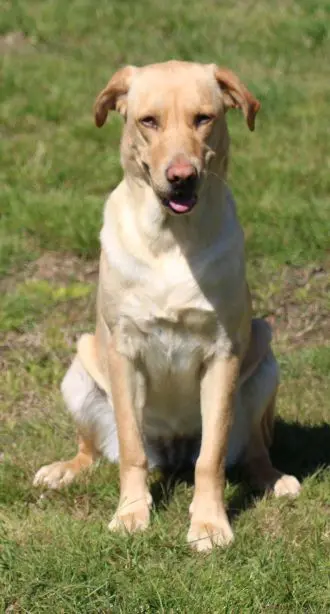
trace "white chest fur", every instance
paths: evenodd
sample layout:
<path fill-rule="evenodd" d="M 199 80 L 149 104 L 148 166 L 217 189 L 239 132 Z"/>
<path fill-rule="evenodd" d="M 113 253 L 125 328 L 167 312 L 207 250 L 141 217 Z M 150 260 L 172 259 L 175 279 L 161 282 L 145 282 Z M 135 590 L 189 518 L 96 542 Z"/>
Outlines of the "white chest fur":
<path fill-rule="evenodd" d="M 218 238 L 208 246 L 198 250 L 188 259 L 184 255 L 180 245 L 175 245 L 153 259 L 142 258 L 140 248 L 137 257 L 133 247 L 139 244 L 140 237 L 135 237 L 136 227 L 130 229 L 130 242 L 123 241 L 107 218 L 101 234 L 101 239 L 110 269 L 120 281 L 120 294 L 116 307 L 116 342 L 119 349 L 138 364 L 141 375 L 137 397 L 143 417 L 145 431 L 151 436 L 172 437 L 176 435 L 192 435 L 200 429 L 200 401 L 199 390 L 200 374 L 203 362 L 213 354 L 227 353 L 233 341 L 233 335 L 243 307 L 244 273 L 243 239 L 240 227 L 229 205 L 227 215 Z"/>

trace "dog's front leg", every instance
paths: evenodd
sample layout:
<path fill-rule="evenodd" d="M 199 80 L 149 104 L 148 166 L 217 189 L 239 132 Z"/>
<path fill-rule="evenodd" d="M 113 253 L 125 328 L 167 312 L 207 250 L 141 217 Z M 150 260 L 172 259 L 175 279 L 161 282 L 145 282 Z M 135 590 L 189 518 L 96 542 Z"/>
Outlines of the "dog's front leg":
<path fill-rule="evenodd" d="M 225 358 L 214 358 L 207 366 L 201 384 L 202 437 L 200 452 L 195 469 L 195 490 L 193 500 L 190 507 L 191 521 L 188 536 L 188 542 L 199 551 L 211 549 L 215 545 L 225 546 L 233 540 L 233 534 L 227 516 L 224 503 L 225 471 L 225 460 L 230 429 L 232 423 L 233 403 L 239 371 L 239 358 L 233 355 Z"/>
<path fill-rule="evenodd" d="M 108 353 L 110 383 L 117 426 L 120 458 L 119 462 L 120 476 L 120 498 L 117 510 L 109 526 L 110 530 L 125 530 L 132 532 L 145 529 L 149 525 L 150 511 L 152 500 L 147 485 L 147 474 L 148 470 L 147 459 L 144 449 L 139 427 L 138 418 L 134 406 L 137 376 L 134 366 L 127 357 L 117 352 L 112 343 Z"/>

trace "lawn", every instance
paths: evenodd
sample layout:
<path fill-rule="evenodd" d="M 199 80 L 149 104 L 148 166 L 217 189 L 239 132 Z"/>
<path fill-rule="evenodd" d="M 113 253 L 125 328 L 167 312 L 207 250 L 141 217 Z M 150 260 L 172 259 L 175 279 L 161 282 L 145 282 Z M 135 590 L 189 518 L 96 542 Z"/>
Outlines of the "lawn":
<path fill-rule="evenodd" d="M 330 0 L 217 1 L 103 0 L 2 0 L 0 31 L 1 88 L 0 313 L 0 411 L 1 415 L 0 498 L 0 611 L 6 613 L 184 614 L 297 613 L 328 613 L 330 609 L 330 231 L 330 54 Z M 274 345 L 282 370 L 279 410 L 272 455 L 277 465 L 303 480 L 303 492 L 297 500 L 277 500 L 252 494 L 236 474 L 227 477 L 226 498 L 236 537 L 233 547 L 203 557 L 190 551 L 185 542 L 192 485 L 184 480 L 162 486 L 154 476 L 156 505 L 151 528 L 143 535 L 127 537 L 113 535 L 106 530 L 118 497 L 118 469 L 104 462 L 72 486 L 59 493 L 42 492 L 32 487 L 33 474 L 42 464 L 74 454 L 76 432 L 59 395 L 59 383 L 73 355 L 76 340 L 82 331 L 93 330 L 100 226 L 104 199 L 121 177 L 118 149 L 122 121 L 114 115 L 102 131 L 94 127 L 92 113 L 93 99 L 119 65 L 155 62 L 173 57 L 224 64 L 235 70 L 263 104 L 254 134 L 249 133 L 240 114 L 233 112 L 229 119 L 232 141 L 230 179 L 246 234 L 249 277 L 256 314 L 267 316 L 274 326 Z"/>

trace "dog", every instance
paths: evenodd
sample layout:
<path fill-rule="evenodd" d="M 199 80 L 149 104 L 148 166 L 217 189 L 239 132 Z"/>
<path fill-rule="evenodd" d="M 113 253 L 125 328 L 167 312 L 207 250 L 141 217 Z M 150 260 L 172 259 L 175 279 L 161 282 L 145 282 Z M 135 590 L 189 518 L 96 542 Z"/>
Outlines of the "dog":
<path fill-rule="evenodd" d="M 69 483 L 101 454 L 113 462 L 119 462 L 120 500 L 109 529 L 132 531 L 147 529 L 150 519 L 151 496 L 147 485 L 148 467 L 175 467 L 191 463 L 195 469 L 195 488 L 190 510 L 189 544 L 199 551 L 229 544 L 234 539 L 224 503 L 225 467 L 241 462 L 254 488 L 273 490 L 276 496 L 298 494 L 301 486 L 295 477 L 282 474 L 273 467 L 269 456 L 279 375 L 278 366 L 271 349 L 271 332 L 265 320 L 252 319 L 251 300 L 245 272 L 244 238 L 236 213 L 235 204 L 226 181 L 230 145 L 225 112 L 234 107 L 242 111 L 249 129 L 253 131 L 260 104 L 232 71 L 212 64 L 171 61 L 142 67 L 129 66 L 119 70 L 96 98 L 95 121 L 98 127 L 103 126 L 110 111 L 118 111 L 124 118 L 121 155 L 124 178 L 106 201 L 101 240 L 101 248 L 95 335 L 82 335 L 78 343 L 77 353 L 61 384 L 63 397 L 78 426 L 79 450 L 74 459 L 51 464 L 39 469 L 33 483 L 56 489 Z"/>

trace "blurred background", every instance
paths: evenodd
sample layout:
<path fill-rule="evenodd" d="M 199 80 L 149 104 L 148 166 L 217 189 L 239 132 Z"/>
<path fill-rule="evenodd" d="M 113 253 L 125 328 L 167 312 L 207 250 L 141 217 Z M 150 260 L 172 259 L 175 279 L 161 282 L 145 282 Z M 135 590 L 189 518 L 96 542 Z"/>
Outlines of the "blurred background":
<path fill-rule="evenodd" d="M 329 612 L 330 604 L 326 567 L 328 561 L 330 481 L 329 386 L 330 356 L 330 147 L 330 0 L 227 1 L 93 0 L 1 0 L 0 41 L 1 82 L 0 251 L 0 359 L 1 473 L 3 480 L 3 588 L 0 604 L 5 612 L 201 612 Z M 107 535 L 106 527 L 118 495 L 117 469 L 105 465 L 63 494 L 43 496 L 31 488 L 32 474 L 40 465 L 74 453 L 74 429 L 60 399 L 59 382 L 74 353 L 77 335 L 93 328 L 99 237 L 105 196 L 120 180 L 119 148 L 121 119 L 113 113 L 103 130 L 94 126 L 92 109 L 95 97 L 117 68 L 126 64 L 145 64 L 172 58 L 216 63 L 230 67 L 262 103 L 254 134 L 249 133 L 239 111 L 228 114 L 232 143 L 229 177 L 246 235 L 249 279 L 256 313 L 267 317 L 274 327 L 274 344 L 282 369 L 282 383 L 273 455 L 278 465 L 306 480 L 302 499 L 294 503 L 253 500 L 240 484 L 229 482 L 226 493 L 234 515 L 241 511 L 235 522 L 237 544 L 228 553 L 217 553 L 206 562 L 186 552 L 184 540 L 191 489 L 181 483 L 165 510 L 160 510 L 147 537 L 127 541 Z"/>

